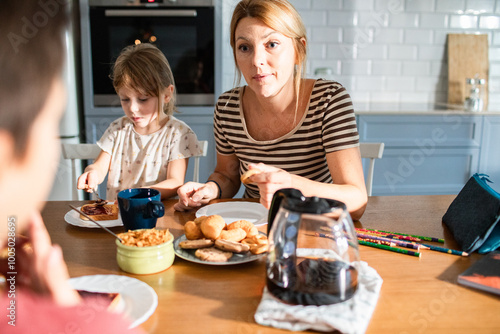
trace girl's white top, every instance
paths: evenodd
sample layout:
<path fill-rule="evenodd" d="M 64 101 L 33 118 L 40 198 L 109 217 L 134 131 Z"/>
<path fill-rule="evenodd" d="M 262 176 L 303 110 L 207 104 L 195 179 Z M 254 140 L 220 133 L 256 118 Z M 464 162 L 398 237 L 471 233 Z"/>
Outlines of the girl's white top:
<path fill-rule="evenodd" d="M 112 122 L 101 138 L 97 143 L 101 149 L 112 156 L 108 175 L 107 190 L 107 199 L 112 200 L 116 199 L 119 191 L 126 189 L 148 186 L 166 180 L 167 166 L 170 161 L 197 156 L 202 154 L 196 135 L 186 123 L 171 116 L 165 125 L 153 134 L 141 135 L 137 133 L 131 120 L 124 116 Z"/>

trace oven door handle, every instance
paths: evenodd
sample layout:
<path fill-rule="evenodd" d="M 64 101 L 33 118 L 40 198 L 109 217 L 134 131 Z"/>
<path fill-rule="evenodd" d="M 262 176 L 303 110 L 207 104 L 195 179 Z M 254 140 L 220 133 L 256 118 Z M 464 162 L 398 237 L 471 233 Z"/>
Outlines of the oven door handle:
<path fill-rule="evenodd" d="M 197 10 L 177 10 L 159 9 L 141 10 L 119 9 L 105 9 L 105 17 L 197 17 Z"/>

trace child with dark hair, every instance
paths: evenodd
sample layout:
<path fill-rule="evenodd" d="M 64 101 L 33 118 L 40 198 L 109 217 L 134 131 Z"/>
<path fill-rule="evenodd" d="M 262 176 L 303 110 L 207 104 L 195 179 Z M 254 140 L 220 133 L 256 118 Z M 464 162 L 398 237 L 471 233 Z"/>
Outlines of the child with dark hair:
<path fill-rule="evenodd" d="M 0 3 L 0 112 L 0 313 L 0 333 L 61 333 L 70 331 L 81 333 L 123 333 L 128 331 L 128 323 L 119 315 L 106 312 L 106 306 L 98 299 L 82 301 L 79 295 L 68 283 L 69 275 L 60 247 L 51 244 L 50 238 L 39 213 L 52 185 L 59 156 L 58 127 L 65 107 L 66 93 L 62 78 L 62 65 L 64 61 L 64 52 L 63 32 L 68 20 L 66 13 L 68 8 L 59 1 L 46 2 L 30 0 L 2 1 Z M 9 257 L 15 257 L 15 268 L 9 267 Z"/>

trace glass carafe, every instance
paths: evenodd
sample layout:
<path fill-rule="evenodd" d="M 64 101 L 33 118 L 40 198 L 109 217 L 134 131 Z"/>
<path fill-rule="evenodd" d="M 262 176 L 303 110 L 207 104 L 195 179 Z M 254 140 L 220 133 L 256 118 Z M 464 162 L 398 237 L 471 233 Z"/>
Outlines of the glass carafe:
<path fill-rule="evenodd" d="M 269 241 L 269 248 L 266 267 L 266 280 L 268 291 L 273 295 L 284 302 L 292 304 L 309 305 L 324 305 L 342 302 L 352 297 L 357 290 L 358 284 L 359 262 L 359 248 L 353 223 L 344 203 L 329 199 L 314 197 L 304 197 L 301 192 L 295 189 L 282 189 L 275 194 L 269 213 L 268 237 Z"/>

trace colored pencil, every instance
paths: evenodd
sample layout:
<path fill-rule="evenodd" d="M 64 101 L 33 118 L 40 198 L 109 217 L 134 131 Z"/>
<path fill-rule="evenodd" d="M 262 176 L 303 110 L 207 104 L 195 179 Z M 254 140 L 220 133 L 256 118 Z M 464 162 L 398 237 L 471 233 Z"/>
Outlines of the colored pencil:
<path fill-rule="evenodd" d="M 445 253 L 462 256 L 469 256 L 469 254 L 465 252 L 461 251 L 459 251 L 442 247 L 424 244 L 422 245 L 429 247 L 430 250 L 432 250 Z"/>
<path fill-rule="evenodd" d="M 392 234 L 375 230 L 363 229 L 358 229 L 358 228 L 355 230 L 363 233 L 367 233 L 379 235 L 384 237 L 393 239 L 404 240 L 410 242 L 419 242 L 423 240 L 416 237 L 399 235 Z"/>
<path fill-rule="evenodd" d="M 403 254 L 419 257 L 421 256 L 421 253 L 395 247 L 392 247 L 375 243 L 361 240 L 357 242 L 361 245 L 377 248 L 386 250 Z"/>
<path fill-rule="evenodd" d="M 358 232 L 357 235 L 358 237 L 365 238 L 373 240 L 377 240 L 391 242 L 400 247 L 401 247 L 420 250 L 421 249 L 428 249 L 430 248 L 421 244 L 403 241 L 398 239 L 394 239 L 377 236 L 361 233 Z"/>
<path fill-rule="evenodd" d="M 386 231 L 381 230 L 369 229 L 363 229 L 365 230 L 375 232 L 385 233 L 390 234 L 403 236 L 407 236 L 417 238 L 426 241 L 430 241 L 435 242 L 444 243 L 444 239 L 440 238 L 431 237 L 415 235 L 402 233 Z"/>
<path fill-rule="evenodd" d="M 376 240 L 371 239 L 367 238 L 358 237 L 357 239 L 359 244 L 359 241 L 362 241 L 375 243 L 392 247 L 395 247 L 398 246 L 394 243 L 388 241 Z"/>

